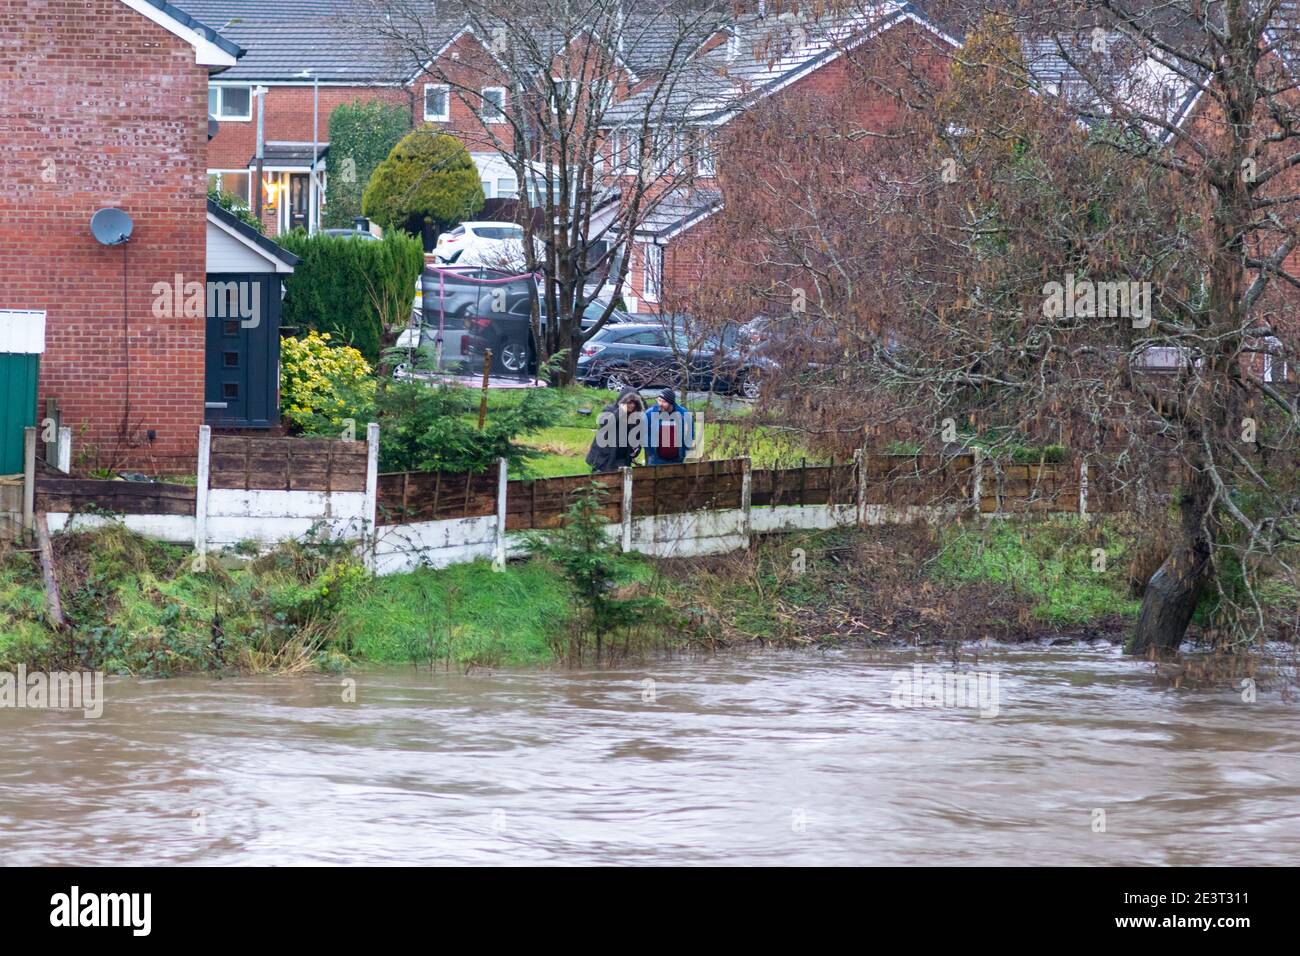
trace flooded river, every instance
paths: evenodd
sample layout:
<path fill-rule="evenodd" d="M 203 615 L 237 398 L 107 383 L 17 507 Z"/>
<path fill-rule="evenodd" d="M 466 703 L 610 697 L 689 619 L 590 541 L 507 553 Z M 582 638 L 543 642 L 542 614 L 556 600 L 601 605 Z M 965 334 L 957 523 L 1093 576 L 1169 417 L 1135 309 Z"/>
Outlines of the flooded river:
<path fill-rule="evenodd" d="M 397 670 L 353 674 L 355 689 L 336 676 L 107 682 L 103 717 L 88 720 L 77 712 L 0 709 L 0 851 L 8 864 L 715 863 L 764 864 L 1294 864 L 1300 857 L 1300 707 L 1264 690 L 1249 704 L 1238 690 L 1174 691 L 1111 648 L 992 649 L 961 682 L 943 683 L 944 665 L 927 661 L 919 672 L 909 651 L 768 654 L 666 662 L 607 672 L 431 674 Z"/>

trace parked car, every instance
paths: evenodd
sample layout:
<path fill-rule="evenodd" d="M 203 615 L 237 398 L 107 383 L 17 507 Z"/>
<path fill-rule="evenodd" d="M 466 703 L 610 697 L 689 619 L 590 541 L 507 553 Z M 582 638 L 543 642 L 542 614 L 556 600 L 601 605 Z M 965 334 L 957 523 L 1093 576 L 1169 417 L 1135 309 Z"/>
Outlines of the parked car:
<path fill-rule="evenodd" d="M 523 268 L 526 260 L 524 253 L 524 229 L 514 222 L 482 222 L 464 222 L 451 231 L 440 234 L 433 253 L 437 261 L 449 264 Z"/>
<path fill-rule="evenodd" d="M 532 300 L 538 300 L 540 327 L 547 328 L 546 308 L 534 277 L 513 275 L 505 271 L 483 267 L 453 266 L 426 270 L 421 280 L 421 290 L 417 295 L 413 325 L 422 329 L 420 348 L 432 356 L 441 337 L 443 365 L 463 364 L 478 367 L 487 348 L 493 351 L 493 371 L 499 374 L 525 374 L 536 365 L 536 346 L 531 333 Z M 582 327 L 589 328 L 603 317 L 609 303 L 596 299 L 586 307 Z M 610 323 L 629 321 L 625 312 L 615 309 L 610 316 Z"/>
<path fill-rule="evenodd" d="M 582 348 L 577 365 L 577 377 L 584 383 L 617 391 L 663 385 L 692 389 L 737 392 L 748 397 L 757 397 L 761 376 L 761 367 L 744 361 L 737 352 L 719 347 L 717 342 L 693 340 L 687 333 L 666 323 L 632 323 L 607 326 L 590 339 Z"/>

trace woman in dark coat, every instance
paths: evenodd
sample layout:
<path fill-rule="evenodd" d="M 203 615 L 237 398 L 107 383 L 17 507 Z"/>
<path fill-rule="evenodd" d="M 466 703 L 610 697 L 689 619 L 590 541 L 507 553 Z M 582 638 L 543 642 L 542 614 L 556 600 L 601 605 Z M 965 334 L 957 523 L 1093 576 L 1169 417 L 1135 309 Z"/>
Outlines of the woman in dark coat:
<path fill-rule="evenodd" d="M 641 452 L 641 419 L 644 409 L 644 402 L 637 390 L 629 389 L 621 394 L 617 400 L 604 408 L 599 416 L 597 432 L 586 458 L 594 473 L 613 472 L 631 465 Z"/>

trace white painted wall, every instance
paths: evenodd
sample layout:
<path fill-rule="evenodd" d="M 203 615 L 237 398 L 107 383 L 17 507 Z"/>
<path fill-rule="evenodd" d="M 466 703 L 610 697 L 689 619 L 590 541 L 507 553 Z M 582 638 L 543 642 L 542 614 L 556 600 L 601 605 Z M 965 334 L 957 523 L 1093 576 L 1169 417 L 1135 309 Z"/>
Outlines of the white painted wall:
<path fill-rule="evenodd" d="M 441 520 L 398 525 L 382 525 L 377 528 L 373 561 L 375 573 L 381 575 L 404 573 L 419 567 L 441 568 L 453 564 L 493 558 L 496 543 L 497 515 Z"/>
<path fill-rule="evenodd" d="M 210 550 L 228 547 L 244 542 L 271 544 L 304 537 L 315 527 L 319 535 L 335 539 L 363 539 L 367 528 L 367 495 L 363 492 L 337 492 L 210 489 L 208 493 L 207 541 Z"/>
<path fill-rule="evenodd" d="M 51 533 L 63 531 L 85 531 L 115 523 L 124 525 L 127 529 L 146 537 L 162 541 L 193 545 L 195 532 L 195 520 L 194 516 L 168 515 L 119 515 L 115 516 L 61 513 L 52 512 L 47 515 L 48 526 Z"/>

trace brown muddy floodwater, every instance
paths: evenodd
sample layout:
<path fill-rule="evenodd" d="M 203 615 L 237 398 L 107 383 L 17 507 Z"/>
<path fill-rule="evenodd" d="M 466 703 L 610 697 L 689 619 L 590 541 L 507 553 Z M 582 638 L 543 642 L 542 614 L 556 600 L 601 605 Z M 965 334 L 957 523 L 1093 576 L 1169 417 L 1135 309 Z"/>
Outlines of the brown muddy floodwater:
<path fill-rule="evenodd" d="M 103 717 L 87 720 L 80 713 L 0 709 L 0 859 L 9 864 L 447 864 L 1293 864 L 1300 859 L 1300 706 L 1265 690 L 1250 704 L 1235 690 L 1172 690 L 1111 648 L 1052 650 L 993 649 L 977 665 L 987 692 L 998 675 L 996 717 L 969 706 L 899 706 L 940 701 L 942 686 L 923 683 L 944 668 L 929 661 L 916 684 L 911 651 L 772 654 L 661 662 L 615 671 L 443 675 L 394 670 L 356 673 L 356 703 L 344 703 L 341 678 L 109 680 Z"/>

